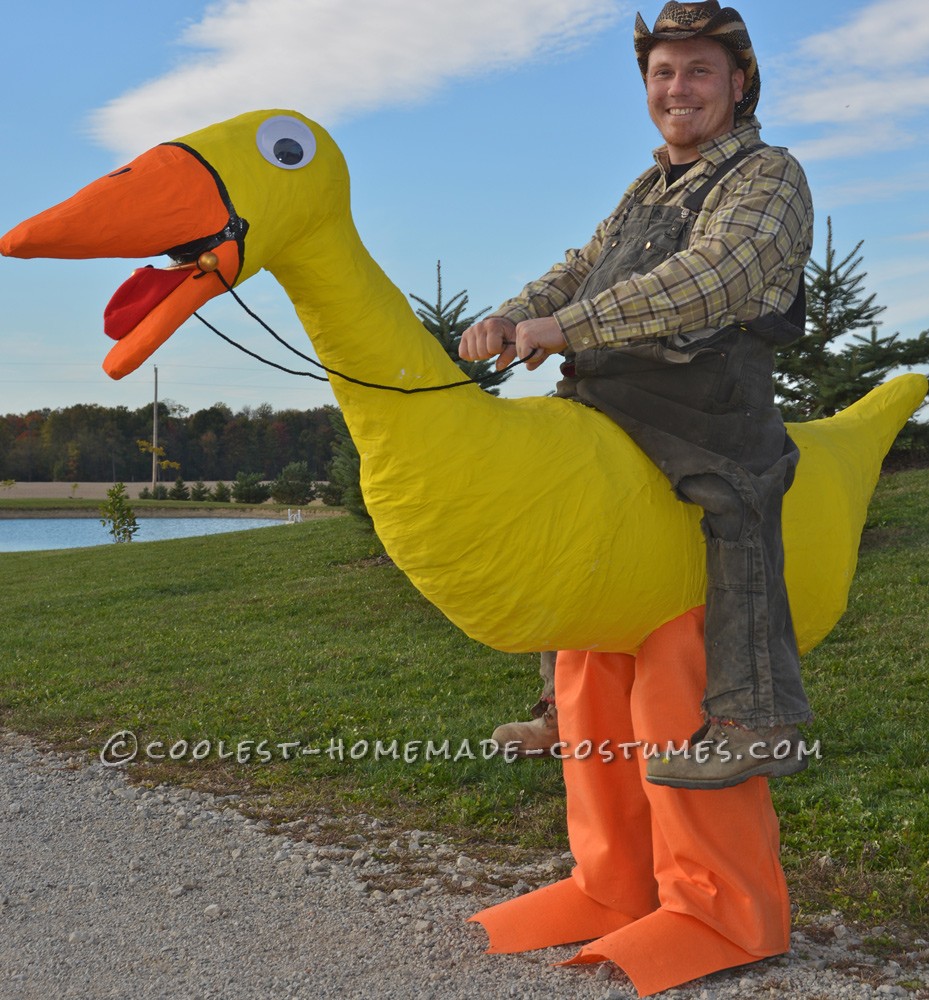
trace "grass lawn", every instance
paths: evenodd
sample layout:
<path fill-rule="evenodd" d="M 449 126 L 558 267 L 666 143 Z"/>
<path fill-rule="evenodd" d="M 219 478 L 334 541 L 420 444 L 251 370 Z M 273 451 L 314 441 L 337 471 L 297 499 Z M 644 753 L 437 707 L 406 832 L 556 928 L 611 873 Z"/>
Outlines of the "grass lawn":
<path fill-rule="evenodd" d="M 115 730 L 133 730 L 140 744 L 188 742 L 185 759 L 136 766 L 140 780 L 168 780 L 242 792 L 270 806 L 281 821 L 321 808 L 346 817 L 363 811 L 393 825 L 434 830 L 489 854 L 502 847 L 556 855 L 567 849 L 560 768 L 556 762 L 509 763 L 483 759 L 480 744 L 496 723 L 524 716 L 537 694 L 537 657 L 498 653 L 469 640 L 422 598 L 393 566 L 379 559 L 377 542 L 350 518 L 338 518 L 203 538 L 0 556 L 0 724 L 60 746 L 97 753 Z M 876 923 L 901 918 L 918 927 L 929 926 L 929 636 L 929 470 L 915 470 L 882 478 L 872 508 L 848 612 L 837 628 L 805 661 L 808 688 L 817 716 L 807 740 L 819 739 L 823 757 L 800 776 L 773 785 L 782 824 L 784 859 L 795 900 L 803 911 L 834 907 Z M 293 741 L 321 751 L 285 760 L 275 744 Z M 252 760 L 217 759 L 218 742 Z M 214 748 L 202 762 L 191 760 L 194 745 Z M 267 761 L 250 741 L 267 740 Z M 427 740 L 441 752 L 427 760 Z"/>

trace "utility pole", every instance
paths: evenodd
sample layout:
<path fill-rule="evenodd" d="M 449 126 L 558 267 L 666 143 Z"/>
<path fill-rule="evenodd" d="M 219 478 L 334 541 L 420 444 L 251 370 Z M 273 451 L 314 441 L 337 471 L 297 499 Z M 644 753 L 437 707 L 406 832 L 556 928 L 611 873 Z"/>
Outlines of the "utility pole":
<path fill-rule="evenodd" d="M 158 381 L 157 366 L 154 366 L 154 394 L 153 417 L 152 452 L 152 491 L 153 497 L 155 492 L 157 482 L 158 460 L 157 450 L 158 448 Z"/>

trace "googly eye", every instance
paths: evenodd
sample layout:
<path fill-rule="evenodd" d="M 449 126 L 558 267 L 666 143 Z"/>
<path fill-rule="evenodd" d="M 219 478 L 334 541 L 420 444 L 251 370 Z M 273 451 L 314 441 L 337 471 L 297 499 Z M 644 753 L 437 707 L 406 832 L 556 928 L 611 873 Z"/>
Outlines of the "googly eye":
<path fill-rule="evenodd" d="M 316 150 L 316 139 L 311 129 L 303 122 L 293 117 L 281 115 L 270 118 L 262 122 L 257 131 L 256 139 L 259 151 L 268 162 L 284 169 L 295 170 L 307 165 L 314 157 Z"/>

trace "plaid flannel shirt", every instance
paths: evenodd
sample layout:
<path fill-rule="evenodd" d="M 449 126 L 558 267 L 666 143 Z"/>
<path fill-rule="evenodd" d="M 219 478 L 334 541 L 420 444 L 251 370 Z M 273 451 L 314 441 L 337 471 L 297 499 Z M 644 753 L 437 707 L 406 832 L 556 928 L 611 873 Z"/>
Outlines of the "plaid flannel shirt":
<path fill-rule="evenodd" d="M 646 275 L 632 277 L 587 300 L 572 302 L 572 297 L 600 255 L 606 230 L 621 217 L 634 194 L 644 190 L 639 199 L 642 204 L 678 206 L 723 162 L 741 148 L 757 144 L 760 125 L 753 117 L 724 135 L 701 146 L 699 163 L 674 184 L 667 185 L 669 162 L 666 146 L 653 152 L 658 165 L 640 176 L 628 189 L 613 214 L 602 222 L 586 247 L 567 251 L 564 260 L 493 313 L 515 321 L 553 315 L 560 325 L 570 350 L 577 351 L 643 338 L 684 334 L 745 322 L 770 313 L 786 313 L 795 298 L 812 246 L 813 207 L 807 180 L 798 162 L 783 148 L 765 147 L 738 163 L 709 194 L 695 222 L 688 248 L 668 259 Z"/>

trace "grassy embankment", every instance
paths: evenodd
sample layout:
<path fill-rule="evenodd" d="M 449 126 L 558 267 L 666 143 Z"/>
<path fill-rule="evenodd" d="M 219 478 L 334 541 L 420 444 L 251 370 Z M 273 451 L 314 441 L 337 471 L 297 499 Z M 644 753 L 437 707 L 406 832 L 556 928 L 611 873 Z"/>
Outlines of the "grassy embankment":
<path fill-rule="evenodd" d="M 97 753 L 114 730 L 133 729 L 140 742 L 223 741 L 229 749 L 246 740 L 299 741 L 323 752 L 269 763 L 208 760 L 144 765 L 134 771 L 141 780 L 170 780 L 253 794 L 283 820 L 320 808 L 347 815 L 363 811 L 400 826 L 430 829 L 489 852 L 502 844 L 554 854 L 565 850 L 563 790 L 557 762 L 506 763 L 482 759 L 479 744 L 497 722 L 524 716 L 537 691 L 536 657 L 498 654 L 467 639 L 420 596 L 393 566 L 372 558 L 377 545 L 352 519 L 341 518 L 208 538 L 0 556 L 0 725 L 64 746 Z M 803 774 L 772 786 L 782 821 L 785 867 L 801 911 L 833 906 L 876 923 L 900 917 L 925 928 L 929 919 L 929 470 L 885 476 L 872 505 L 848 612 L 829 638 L 805 659 L 806 679 L 818 719 L 807 736 L 821 741 L 823 758 Z M 425 746 L 413 750 L 414 762 L 373 757 L 375 742 L 448 741 L 453 755 L 467 739 L 477 759 L 425 759 Z"/>
<path fill-rule="evenodd" d="M 228 502 L 159 500 L 144 500 L 129 496 L 128 503 L 138 517 L 187 515 L 194 516 L 255 516 L 282 517 L 286 512 L 289 505 L 268 503 L 251 505 Z M 40 514 L 50 516 L 99 517 L 103 499 L 95 499 L 64 497 L 55 499 L 19 498 L 6 498 L 0 490 L 0 516 L 6 515 L 16 517 L 31 516 Z M 314 507 L 312 510 L 327 514 L 333 512 L 328 508 Z"/>

